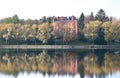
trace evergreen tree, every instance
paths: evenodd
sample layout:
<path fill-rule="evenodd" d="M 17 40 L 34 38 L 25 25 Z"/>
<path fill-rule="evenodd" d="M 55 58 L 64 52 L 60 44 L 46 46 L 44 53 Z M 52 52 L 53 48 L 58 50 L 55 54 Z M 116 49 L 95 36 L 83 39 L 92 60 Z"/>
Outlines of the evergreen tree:
<path fill-rule="evenodd" d="M 82 31 L 84 27 L 84 18 L 85 18 L 83 13 L 81 13 L 80 18 L 78 20 L 78 38 L 79 40 L 83 40 L 84 36 L 82 32 Z"/>
<path fill-rule="evenodd" d="M 84 15 L 85 14 L 81 13 L 80 18 L 78 20 L 78 27 L 81 29 L 85 28 L 84 27 Z"/>
<path fill-rule="evenodd" d="M 41 20 L 41 23 L 43 23 L 47 22 L 47 20 L 46 16 L 43 16 Z"/>
<path fill-rule="evenodd" d="M 110 20 L 109 19 L 106 15 L 105 11 L 102 9 L 100 9 L 97 13 L 95 17 L 95 19 L 103 22 Z"/>
<path fill-rule="evenodd" d="M 108 43 L 106 43 L 104 35 L 105 35 L 104 32 L 103 28 L 102 27 L 98 27 L 97 36 L 97 37 L 94 41 L 95 44 L 100 45 L 106 45 Z"/>
<path fill-rule="evenodd" d="M 48 17 L 47 20 L 48 23 L 51 23 L 52 22 L 51 17 Z"/>

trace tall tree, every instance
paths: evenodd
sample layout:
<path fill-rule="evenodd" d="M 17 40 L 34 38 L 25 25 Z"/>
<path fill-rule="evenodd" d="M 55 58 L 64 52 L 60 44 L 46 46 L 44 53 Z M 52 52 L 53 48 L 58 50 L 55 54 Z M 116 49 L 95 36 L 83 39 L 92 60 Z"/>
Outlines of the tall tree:
<path fill-rule="evenodd" d="M 38 25 L 38 29 L 37 36 L 39 37 L 36 37 L 44 43 L 42 44 L 47 44 L 50 39 L 51 38 L 53 34 L 53 30 L 52 26 L 48 23 L 43 23 L 40 25 Z"/>
<path fill-rule="evenodd" d="M 19 17 L 16 15 L 15 14 L 12 18 L 12 23 L 17 24 L 15 23 L 19 23 Z"/>
<path fill-rule="evenodd" d="M 89 40 L 90 42 L 94 42 L 92 41 L 95 40 L 97 36 L 97 32 L 96 34 L 98 27 L 101 23 L 100 21 L 90 21 L 89 23 L 85 24 L 85 26 L 83 30 L 84 35 L 88 41 Z"/>
<path fill-rule="evenodd" d="M 97 36 L 97 37 L 94 41 L 95 44 L 99 45 L 103 45 L 107 44 L 105 40 L 104 34 L 105 36 L 104 29 L 102 27 L 98 27 Z"/>
<path fill-rule="evenodd" d="M 83 36 L 84 38 L 82 31 L 84 27 L 84 18 L 85 18 L 83 13 L 81 13 L 80 18 L 78 20 L 78 38 L 79 40 L 83 40 Z"/>
<path fill-rule="evenodd" d="M 78 27 L 81 29 L 85 28 L 84 27 L 84 15 L 85 14 L 81 13 L 80 18 L 78 20 Z"/>
<path fill-rule="evenodd" d="M 102 9 L 100 9 L 97 13 L 95 17 L 95 19 L 103 22 L 110 20 L 109 19 L 106 15 L 105 11 Z"/>
<path fill-rule="evenodd" d="M 48 17 L 47 20 L 48 23 L 51 23 L 52 21 L 51 17 Z"/>
<path fill-rule="evenodd" d="M 47 22 L 47 20 L 46 16 L 43 16 L 41 20 L 41 23 L 43 23 Z"/>

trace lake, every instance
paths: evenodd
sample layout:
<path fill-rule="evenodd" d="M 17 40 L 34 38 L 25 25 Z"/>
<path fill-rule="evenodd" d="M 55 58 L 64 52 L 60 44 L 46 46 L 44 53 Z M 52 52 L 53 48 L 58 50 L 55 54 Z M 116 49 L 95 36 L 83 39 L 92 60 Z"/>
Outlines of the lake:
<path fill-rule="evenodd" d="M 32 50 L 26 49 L 1 49 L 0 52 L 0 78 L 120 78 L 120 50 L 95 50 L 91 49 L 83 50 L 85 49 L 79 50 L 57 50 L 48 50 L 30 49 Z"/>

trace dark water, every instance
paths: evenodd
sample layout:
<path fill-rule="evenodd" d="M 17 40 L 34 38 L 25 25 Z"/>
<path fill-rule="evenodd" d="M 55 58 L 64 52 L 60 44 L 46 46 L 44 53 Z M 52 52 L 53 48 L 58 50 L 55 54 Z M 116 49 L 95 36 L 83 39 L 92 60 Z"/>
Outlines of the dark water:
<path fill-rule="evenodd" d="M 0 53 L 0 78 L 120 78 L 120 51 L 118 50 L 114 51 L 108 50 L 75 50 L 71 51 L 67 50 L 48 50 L 50 51 L 44 50 L 1 50 Z"/>

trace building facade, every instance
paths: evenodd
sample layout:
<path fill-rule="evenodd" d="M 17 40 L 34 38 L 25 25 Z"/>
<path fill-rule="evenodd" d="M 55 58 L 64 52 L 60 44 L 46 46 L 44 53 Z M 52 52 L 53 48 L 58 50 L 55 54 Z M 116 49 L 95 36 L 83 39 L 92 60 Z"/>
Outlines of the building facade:
<path fill-rule="evenodd" d="M 69 41 L 70 40 L 79 38 L 78 37 L 78 23 L 77 19 L 73 16 L 71 18 L 70 16 L 68 20 L 66 17 L 59 17 L 55 19 L 57 21 L 53 21 L 52 24 L 54 32 L 54 34 L 58 36 L 59 37 L 64 37 L 66 41 L 67 40 Z M 66 38 L 69 38 L 69 40 L 68 39 Z"/>

